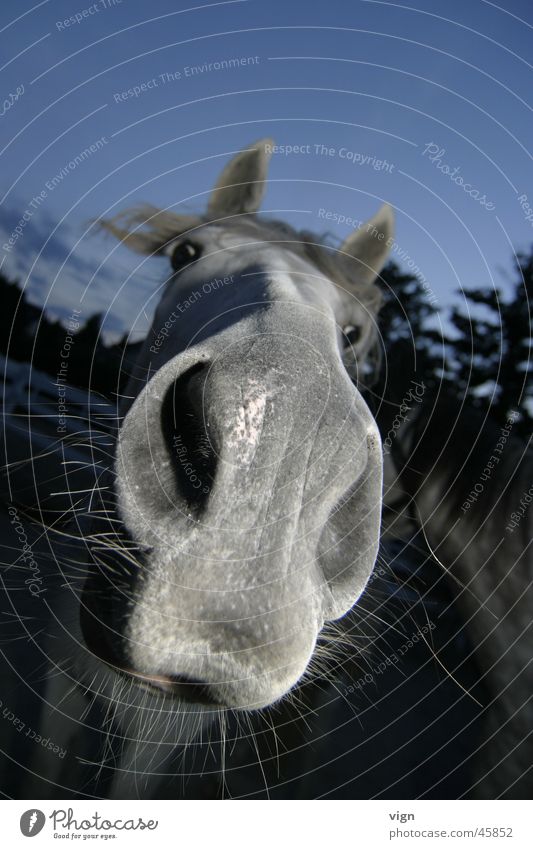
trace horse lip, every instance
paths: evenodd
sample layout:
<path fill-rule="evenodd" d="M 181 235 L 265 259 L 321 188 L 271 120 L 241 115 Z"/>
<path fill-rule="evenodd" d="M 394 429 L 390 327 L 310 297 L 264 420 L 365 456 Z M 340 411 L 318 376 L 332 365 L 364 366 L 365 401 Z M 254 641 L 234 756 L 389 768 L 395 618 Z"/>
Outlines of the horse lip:
<path fill-rule="evenodd" d="M 162 698 L 183 703 L 194 704 L 201 708 L 222 709 L 224 706 L 211 696 L 208 686 L 196 681 L 175 680 L 171 677 L 163 675 L 152 675 L 139 672 L 121 662 L 103 633 L 99 630 L 87 626 L 88 620 L 86 613 L 82 618 L 82 631 L 87 649 L 94 657 L 126 681 L 134 683 L 143 689 Z"/>
<path fill-rule="evenodd" d="M 199 710 L 221 710 L 225 707 L 210 695 L 208 686 L 193 681 L 176 683 L 172 678 L 162 675 L 151 675 L 140 673 L 132 668 L 113 664 L 107 661 L 103 662 L 123 679 L 131 684 L 133 683 L 146 692 L 177 704 L 195 705 Z"/>
<path fill-rule="evenodd" d="M 121 658 L 109 640 L 105 624 L 99 627 L 95 620 L 95 614 L 87 599 L 86 604 L 82 603 L 80 610 L 80 623 L 84 641 L 88 651 L 100 662 L 104 664 L 124 680 L 137 685 L 157 696 L 176 702 L 185 702 L 203 708 L 220 709 L 224 707 L 211 695 L 208 685 L 198 681 L 161 674 L 150 674 L 137 671 Z"/>

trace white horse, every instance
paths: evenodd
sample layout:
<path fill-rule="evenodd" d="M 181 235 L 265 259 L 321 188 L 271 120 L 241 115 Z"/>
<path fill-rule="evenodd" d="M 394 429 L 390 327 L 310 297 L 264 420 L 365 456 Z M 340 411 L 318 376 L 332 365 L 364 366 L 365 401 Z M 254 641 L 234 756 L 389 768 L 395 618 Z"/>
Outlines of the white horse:
<path fill-rule="evenodd" d="M 393 212 L 386 204 L 368 224 L 351 234 L 338 250 L 329 249 L 314 236 L 256 216 L 264 190 L 271 143 L 263 139 L 240 153 L 226 166 L 209 200 L 207 215 L 197 218 L 149 208 L 127 212 L 101 225 L 139 253 L 168 256 L 170 272 L 119 412 L 117 438 L 107 473 L 100 477 L 78 527 L 86 548 L 86 578 L 83 591 L 58 618 L 60 675 L 53 676 L 48 704 L 67 715 L 69 698 L 81 724 L 87 710 L 77 692 L 81 683 L 99 704 L 107 705 L 107 720 L 126 740 L 109 794 L 115 797 L 157 793 L 145 776 L 165 770 L 180 745 L 193 742 L 202 728 L 229 709 L 246 711 L 264 708 L 283 698 L 305 675 L 324 624 L 340 618 L 356 604 L 373 569 L 379 543 L 382 483 L 382 451 L 377 427 L 357 387 L 376 345 L 375 317 L 381 301 L 375 282 L 392 242 Z M 73 779 L 54 774 L 49 760 L 38 768 L 60 787 Z"/>

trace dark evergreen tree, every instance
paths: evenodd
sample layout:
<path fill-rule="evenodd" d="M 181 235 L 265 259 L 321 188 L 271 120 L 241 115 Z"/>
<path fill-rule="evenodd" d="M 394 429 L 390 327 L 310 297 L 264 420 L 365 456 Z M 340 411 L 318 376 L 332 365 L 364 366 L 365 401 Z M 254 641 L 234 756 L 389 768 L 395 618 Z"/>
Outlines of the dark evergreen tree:
<path fill-rule="evenodd" d="M 457 391 L 477 407 L 487 407 L 490 403 L 490 415 L 503 425 L 512 409 L 518 411 L 521 417 L 514 429 L 523 435 L 530 435 L 533 422 L 533 387 L 531 363 L 531 301 L 533 294 L 533 247 L 529 255 L 519 255 L 515 268 L 516 278 L 512 285 L 510 295 L 506 297 L 500 289 L 479 288 L 466 290 L 462 293 L 473 311 L 453 308 L 450 319 L 458 335 L 449 342 L 452 352 L 449 363 L 449 370 Z"/>
<path fill-rule="evenodd" d="M 11 358 L 20 361 L 29 361 L 35 330 L 41 315 L 40 309 L 28 303 L 26 298 L 18 282 L 9 280 L 4 274 L 0 272 L 0 294 L 2 305 L 0 313 L 0 352 L 5 355 L 9 354 Z"/>
<path fill-rule="evenodd" d="M 421 281 L 413 274 L 404 272 L 393 261 L 383 269 L 379 284 L 382 290 L 384 302 L 378 318 L 378 324 L 381 337 L 382 362 L 378 379 L 373 389 L 373 406 L 382 429 L 388 429 L 390 421 L 396 415 L 398 406 L 414 382 L 422 383 L 429 390 L 441 382 L 444 368 L 444 341 L 440 333 L 430 325 L 439 312 L 428 296 Z"/>
<path fill-rule="evenodd" d="M 67 379 L 70 384 L 83 389 L 87 388 L 114 399 L 117 393 L 122 391 L 129 375 L 124 369 L 124 362 L 131 359 L 125 337 L 122 344 L 108 346 L 103 343 L 100 333 L 102 318 L 100 314 L 92 315 L 82 327 L 72 330 L 57 320 L 52 320 L 38 307 L 29 303 L 18 282 L 10 280 L 0 272 L 0 292 L 3 308 L 0 312 L 0 352 L 14 360 L 32 363 L 35 369 L 56 378 L 61 368 L 62 357 L 61 352 L 68 335 L 72 335 L 73 341 L 69 348 Z"/>

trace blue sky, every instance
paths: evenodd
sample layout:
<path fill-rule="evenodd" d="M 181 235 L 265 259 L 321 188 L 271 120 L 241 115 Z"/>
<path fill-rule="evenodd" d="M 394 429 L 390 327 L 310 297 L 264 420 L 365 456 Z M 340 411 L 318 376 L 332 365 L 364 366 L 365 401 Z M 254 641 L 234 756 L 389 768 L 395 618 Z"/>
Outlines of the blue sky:
<path fill-rule="evenodd" d="M 86 230 L 89 219 L 143 200 L 187 210 L 203 210 L 209 190 L 230 153 L 263 136 L 273 136 L 280 145 L 299 145 L 304 152 L 273 155 L 264 210 L 286 210 L 277 214 L 299 227 L 344 238 L 349 228 L 321 218 L 320 210 L 360 220 L 370 217 L 385 199 L 397 209 L 397 255 L 419 267 L 441 308 L 461 299 L 453 293 L 460 287 L 506 285 L 498 269 L 511 270 L 513 250 L 527 250 L 533 242 L 533 221 L 527 221 L 528 203 L 533 209 L 532 122 L 531 118 L 533 9 L 528 0 L 508 0 L 504 7 L 484 0 L 420 0 L 416 5 L 368 0 L 317 3 L 244 0 L 216 3 L 122 0 L 22 2 L 2 5 L 0 31 L 3 45 L 0 194 L 0 260 L 4 271 L 24 281 L 32 300 L 65 317 L 83 299 L 84 312 L 104 311 L 109 332 L 132 327 L 140 334 L 154 305 L 151 295 L 165 270 L 160 260 L 146 262 Z M 192 73 L 190 69 L 232 59 L 245 60 L 239 66 Z M 73 169 L 67 164 L 100 138 L 100 147 Z M 26 211 L 27 220 L 11 248 L 3 248 Z M 46 185 L 63 170 L 64 177 L 50 190 Z M 138 96 L 126 93 L 145 84 Z"/>

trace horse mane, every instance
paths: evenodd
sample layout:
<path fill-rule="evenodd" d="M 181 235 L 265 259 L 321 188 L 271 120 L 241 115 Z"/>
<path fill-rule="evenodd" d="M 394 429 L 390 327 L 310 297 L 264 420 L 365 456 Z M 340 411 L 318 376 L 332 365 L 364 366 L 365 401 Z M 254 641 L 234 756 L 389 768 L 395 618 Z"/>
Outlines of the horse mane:
<path fill-rule="evenodd" d="M 511 419 L 503 426 L 488 417 L 481 411 L 445 393 L 437 398 L 426 397 L 409 429 L 408 439 L 411 447 L 402 475 L 410 494 L 420 490 L 420 498 L 424 497 L 424 488 L 430 490 L 433 485 L 440 494 L 443 522 L 453 523 L 459 516 L 474 533 L 483 528 L 484 537 L 493 533 L 499 539 L 522 497 L 530 488 L 533 463 L 533 450 L 531 444 L 514 435 Z M 524 517 L 522 531 L 531 525 L 528 517 Z"/>

